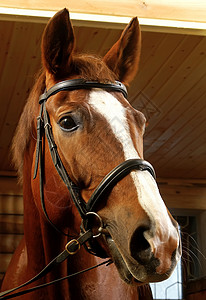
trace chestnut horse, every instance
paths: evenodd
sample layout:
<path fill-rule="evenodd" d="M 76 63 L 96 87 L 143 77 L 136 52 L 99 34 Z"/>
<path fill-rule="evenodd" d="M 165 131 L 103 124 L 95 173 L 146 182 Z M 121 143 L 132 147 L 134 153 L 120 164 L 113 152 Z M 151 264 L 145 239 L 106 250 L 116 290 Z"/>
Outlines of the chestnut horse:
<path fill-rule="evenodd" d="M 92 230 L 92 236 L 97 232 L 98 237 L 89 244 L 98 248 L 101 254 L 99 256 L 111 258 L 114 263 L 94 269 L 62 282 L 17 298 L 38 300 L 85 299 L 95 300 L 108 299 L 152 299 L 148 283 L 165 280 L 173 271 L 181 254 L 181 248 L 177 224 L 167 210 L 158 190 L 151 165 L 143 160 L 143 136 L 145 125 L 145 118 L 142 113 L 134 109 L 126 99 L 126 86 L 133 79 L 137 71 L 140 54 L 140 31 L 137 18 L 132 19 L 120 38 L 103 58 L 92 55 L 76 53 L 74 49 L 75 39 L 68 11 L 64 9 L 56 14 L 47 25 L 43 35 L 41 48 L 43 69 L 37 79 L 21 117 L 13 143 L 14 157 L 18 169 L 22 177 L 24 201 L 24 236 L 11 261 L 3 282 L 2 290 L 10 289 L 27 281 L 38 273 L 64 249 L 65 244 L 73 237 L 78 238 L 80 231 L 81 217 L 89 214 L 83 214 L 88 202 L 95 213 L 83 226 L 86 232 L 88 223 Z M 44 277 L 32 286 L 53 280 L 82 270 L 103 261 L 103 259 L 89 253 L 82 247 L 77 253 L 53 269 Z M 57 171 L 54 164 L 55 159 L 62 162 L 63 169 L 74 186 L 79 189 L 81 199 L 74 203 L 62 177 Z M 129 163 L 132 163 L 127 172 L 99 194 L 99 197 L 94 206 L 91 202 L 95 190 L 101 181 L 101 187 L 120 169 L 124 172 Z M 36 133 L 43 125 L 35 125 L 38 114 L 41 122 L 44 114 L 44 126 L 51 135 L 49 143 L 45 138 L 45 134 Z M 44 106 L 40 113 L 39 97 Z M 39 148 L 40 143 L 42 156 L 39 161 Z M 54 147 L 59 154 L 53 154 Z M 80 202 L 84 202 L 82 212 Z M 41 166 L 42 176 L 39 170 Z"/>

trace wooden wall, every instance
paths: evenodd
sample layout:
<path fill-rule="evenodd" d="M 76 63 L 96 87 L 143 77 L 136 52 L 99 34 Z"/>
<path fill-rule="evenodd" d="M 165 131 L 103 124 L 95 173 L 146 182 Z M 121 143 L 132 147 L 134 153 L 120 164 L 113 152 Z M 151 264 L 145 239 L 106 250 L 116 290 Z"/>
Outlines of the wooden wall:
<path fill-rule="evenodd" d="M 193 281 L 188 284 L 187 289 L 186 300 L 205 300 L 206 298 L 206 278 L 201 278 L 201 279 Z"/>
<path fill-rule="evenodd" d="M 202 291 L 190 294 L 187 295 L 186 300 L 205 300 L 206 298 L 206 290 Z"/>
<path fill-rule="evenodd" d="M 23 200 L 21 188 L 17 184 L 16 178 L 0 177 L 0 283 L 7 268 L 13 253 L 22 237 L 23 233 Z"/>

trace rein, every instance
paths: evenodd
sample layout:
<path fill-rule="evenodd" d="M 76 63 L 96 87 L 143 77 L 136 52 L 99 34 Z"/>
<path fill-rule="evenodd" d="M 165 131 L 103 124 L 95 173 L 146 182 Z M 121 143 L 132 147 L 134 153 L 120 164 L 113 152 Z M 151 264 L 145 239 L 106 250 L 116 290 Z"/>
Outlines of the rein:
<path fill-rule="evenodd" d="M 71 255 L 75 254 L 80 250 L 80 246 L 84 244 L 86 242 L 91 238 L 93 237 L 93 234 L 91 230 L 89 230 L 86 232 L 81 236 L 77 239 L 74 239 L 68 242 L 65 247 L 65 250 L 62 252 L 49 263 L 43 270 L 31 279 L 23 284 L 19 286 L 9 290 L 0 293 L 0 299 L 3 300 L 9 299 L 29 293 L 34 291 L 48 286 L 70 278 L 81 274 L 103 265 L 105 264 L 108 265 L 112 263 L 112 260 L 110 259 L 99 264 L 86 269 L 67 276 L 62 278 L 57 279 L 51 282 L 33 287 L 26 290 L 25 290 L 8 295 L 9 294 L 34 282 L 38 280 L 44 276 L 52 270 L 53 268 L 61 263 Z"/>
<path fill-rule="evenodd" d="M 30 293 L 39 289 L 47 287 L 53 284 L 55 284 L 59 282 L 64 280 L 69 279 L 76 276 L 84 273 L 99 267 L 103 265 L 109 266 L 112 262 L 112 260 L 110 259 L 108 260 L 91 267 L 81 271 L 74 273 L 47 283 L 31 288 L 28 289 L 20 292 L 15 293 L 11 295 L 6 296 L 0 299 L 5 299 L 3 300 L 14 298 L 18 296 L 24 295 Z"/>
<path fill-rule="evenodd" d="M 50 283 L 27 290 L 13 294 L 9 296 L 8 294 L 26 286 L 45 276 L 53 267 L 62 262 L 70 256 L 78 252 L 81 245 L 84 245 L 88 252 L 102 258 L 109 257 L 94 239 L 102 234 L 104 225 L 100 216 L 95 212 L 95 208 L 102 198 L 107 196 L 107 193 L 123 178 L 128 175 L 131 171 L 135 170 L 148 171 L 154 179 L 156 179 L 155 172 L 151 164 L 148 162 L 139 158 L 135 159 L 130 159 L 123 162 L 116 167 L 109 173 L 102 180 L 95 190 L 87 203 L 82 199 L 80 188 L 73 183 L 66 170 L 61 160 L 55 143 L 49 118 L 46 108 L 46 100 L 61 91 L 83 89 L 98 88 L 113 92 L 121 92 L 127 99 L 127 89 L 123 84 L 117 81 L 114 83 L 102 83 L 91 81 L 86 81 L 82 79 L 73 79 L 60 82 L 56 84 L 51 88 L 43 93 L 39 98 L 40 110 L 39 116 L 37 118 L 37 138 L 36 153 L 33 179 L 35 179 L 39 169 L 40 193 L 41 203 L 42 209 L 47 220 L 56 231 L 64 235 L 70 236 L 58 228 L 56 226 L 50 219 L 47 213 L 44 198 L 44 191 L 43 164 L 42 139 L 45 134 L 49 147 L 52 160 L 57 171 L 63 181 L 67 187 L 73 201 L 82 219 L 82 223 L 80 232 L 80 236 L 78 239 L 74 239 L 67 243 L 65 250 L 54 259 L 38 274 L 30 280 L 23 284 L 13 289 L 0 293 L 0 299 L 7 299 L 27 293 L 50 284 Z M 94 234 L 89 226 L 89 218 L 92 216 L 97 218 L 100 225 L 98 229 L 98 234 Z M 57 281 L 66 279 L 86 271 L 91 270 L 89 269 L 70 275 Z M 97 266 L 91 267 L 91 269 L 104 264 L 112 263 L 111 259 Z"/>

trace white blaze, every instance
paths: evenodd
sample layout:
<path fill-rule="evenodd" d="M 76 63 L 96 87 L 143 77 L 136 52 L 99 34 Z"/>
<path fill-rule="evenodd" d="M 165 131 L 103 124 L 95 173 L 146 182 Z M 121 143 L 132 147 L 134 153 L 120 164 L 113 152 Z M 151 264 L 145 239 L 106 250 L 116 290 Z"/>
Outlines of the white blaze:
<path fill-rule="evenodd" d="M 137 152 L 134 147 L 130 134 L 129 127 L 127 121 L 126 110 L 118 100 L 112 95 L 105 91 L 96 89 L 90 93 L 89 103 L 95 108 L 95 110 L 99 113 L 106 119 L 118 141 L 122 144 L 125 158 L 125 160 L 133 158 L 140 158 Z"/>
<path fill-rule="evenodd" d="M 126 113 L 126 109 L 114 96 L 107 92 L 99 89 L 94 89 L 90 94 L 89 100 L 89 104 L 100 114 L 105 118 L 112 130 L 116 138 L 122 145 L 124 153 L 125 160 L 133 158 L 140 158 L 135 148 L 130 135 L 129 125 L 128 125 Z M 177 232 L 172 223 L 160 194 L 156 183 L 152 176 L 147 172 L 138 171 L 134 171 L 130 173 L 137 191 L 137 197 L 139 202 L 142 207 L 146 212 L 151 220 L 156 224 L 156 230 L 161 230 L 162 236 L 165 239 L 160 242 L 167 242 L 167 239 L 172 236 L 177 238 Z M 153 244 L 157 243 L 158 245 L 158 240 L 153 240 Z"/>

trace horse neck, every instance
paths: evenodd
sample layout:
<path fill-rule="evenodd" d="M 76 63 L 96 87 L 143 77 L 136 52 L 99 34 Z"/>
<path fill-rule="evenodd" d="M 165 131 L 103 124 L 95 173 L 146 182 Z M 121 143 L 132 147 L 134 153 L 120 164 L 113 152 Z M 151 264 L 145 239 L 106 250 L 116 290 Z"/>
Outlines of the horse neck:
<path fill-rule="evenodd" d="M 38 273 L 55 257 L 64 250 L 64 247 L 67 242 L 67 237 L 55 231 L 45 218 L 43 212 L 38 209 L 36 203 L 41 201 L 35 197 L 39 196 L 39 189 L 35 195 L 34 195 L 31 183 L 33 181 L 31 172 L 27 172 L 32 169 L 32 160 L 34 147 L 31 147 L 29 152 L 25 155 L 24 159 L 23 182 L 24 213 L 24 232 L 25 248 L 27 255 L 27 265 L 26 267 L 29 278 L 27 280 Z M 62 298 L 67 295 L 69 290 L 67 281 L 62 283 L 60 291 L 53 286 L 47 289 L 47 293 L 50 295 L 48 299 L 67 299 L 68 298 Z M 59 267 L 55 268 L 55 272 L 50 272 L 41 282 L 48 282 L 60 277 L 67 276 L 67 262 L 63 262 Z M 39 182 L 39 178 L 36 178 L 37 182 Z M 64 295 L 61 298 L 60 294 Z"/>
<path fill-rule="evenodd" d="M 25 273 L 28 278 L 25 278 L 24 281 L 28 280 L 42 270 L 47 264 L 63 250 L 68 238 L 60 234 L 53 229 L 46 219 L 42 211 L 38 209 L 36 204 L 41 200 L 35 198 L 39 197 L 39 188 L 34 195 L 34 188 L 32 188 L 32 174 L 27 170 L 32 170 L 32 160 L 35 146 L 33 146 L 25 156 L 24 161 L 23 191 L 24 197 L 24 226 L 25 246 L 27 254 L 27 264 Z M 113 265 L 107 267 L 103 267 L 78 276 L 73 278 L 69 281 L 64 281 L 56 287 L 55 285 L 41 291 L 24 299 L 62 299 L 67 300 L 71 299 L 98 300 L 105 299 L 105 294 L 110 300 L 125 299 L 124 295 L 131 300 L 138 299 L 137 287 L 128 287 L 120 278 L 115 266 Z M 71 257 L 56 268 L 56 266 L 54 272 L 50 272 L 42 282 L 49 282 L 57 278 L 63 277 L 69 274 L 77 272 L 101 262 L 100 259 L 89 254 L 82 248 L 79 253 Z M 78 218 L 72 218 L 71 215 L 75 215 L 74 210 L 77 214 L 77 210 L 72 206 L 68 214 L 69 219 L 69 213 L 74 227 L 78 227 L 79 223 Z M 72 234 L 78 234 L 75 228 Z"/>
<path fill-rule="evenodd" d="M 41 201 L 34 197 L 40 197 L 38 192 L 34 195 L 31 182 L 33 181 L 31 172 L 27 170 L 32 170 L 32 162 L 34 150 L 34 146 L 31 145 L 30 150 L 25 155 L 24 159 L 23 180 L 23 187 L 24 209 L 24 236 L 27 255 L 27 259 L 28 269 L 32 271 L 33 270 L 32 276 L 36 274 L 40 271 L 55 257 L 62 251 L 64 250 L 64 247 L 67 241 L 67 237 L 60 234 L 53 229 L 46 219 L 42 211 L 40 211 L 36 204 Z M 66 264 L 62 264 L 61 267 L 56 269 L 56 273 L 54 277 L 59 277 L 67 275 L 67 268 Z M 54 280 L 52 273 L 47 276 L 48 277 L 47 281 Z M 36 181 L 39 182 L 39 178 L 36 178 Z"/>

